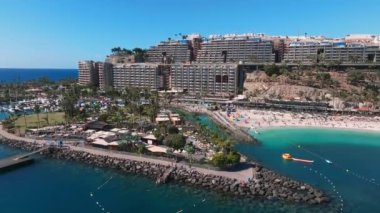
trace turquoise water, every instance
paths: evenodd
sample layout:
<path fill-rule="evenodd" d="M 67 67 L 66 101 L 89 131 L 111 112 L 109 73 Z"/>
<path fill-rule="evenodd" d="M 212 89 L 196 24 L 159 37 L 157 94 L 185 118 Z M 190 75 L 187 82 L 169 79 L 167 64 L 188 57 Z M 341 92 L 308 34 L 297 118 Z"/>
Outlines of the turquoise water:
<path fill-rule="evenodd" d="M 259 135 L 252 134 L 260 141 L 260 145 L 242 144 L 238 144 L 237 149 L 247 156 L 260 162 L 264 165 L 290 177 L 309 183 L 324 190 L 334 197 L 334 202 L 340 205 L 343 203 L 343 212 L 380 212 L 380 204 L 377 199 L 380 195 L 380 170 L 378 165 L 380 164 L 380 134 L 371 132 L 348 131 L 346 130 L 284 128 L 282 129 L 271 129 L 261 130 Z M 282 153 L 290 153 L 294 157 L 315 160 L 313 164 L 309 165 L 301 163 L 284 161 L 281 157 Z M 325 162 L 326 159 L 333 161 L 332 165 Z"/>
<path fill-rule="evenodd" d="M 7 118 L 8 114 L 4 112 L 0 112 L 0 121 Z"/>

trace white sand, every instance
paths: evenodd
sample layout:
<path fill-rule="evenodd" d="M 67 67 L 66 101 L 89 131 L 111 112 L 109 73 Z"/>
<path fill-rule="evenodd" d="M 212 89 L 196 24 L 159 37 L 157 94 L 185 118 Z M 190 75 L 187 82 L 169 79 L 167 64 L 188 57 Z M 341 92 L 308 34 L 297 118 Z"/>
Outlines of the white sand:
<path fill-rule="evenodd" d="M 226 112 L 219 111 L 215 112 L 226 118 L 230 123 L 240 127 L 249 127 L 257 129 L 272 127 L 308 127 L 331 128 L 355 129 L 362 130 L 367 130 L 380 131 L 380 117 L 349 116 L 346 115 L 342 116 L 338 115 L 334 116 L 329 116 L 321 114 L 302 113 L 284 112 L 279 112 L 256 110 L 238 109 L 237 112 L 232 112 L 228 117 Z"/>

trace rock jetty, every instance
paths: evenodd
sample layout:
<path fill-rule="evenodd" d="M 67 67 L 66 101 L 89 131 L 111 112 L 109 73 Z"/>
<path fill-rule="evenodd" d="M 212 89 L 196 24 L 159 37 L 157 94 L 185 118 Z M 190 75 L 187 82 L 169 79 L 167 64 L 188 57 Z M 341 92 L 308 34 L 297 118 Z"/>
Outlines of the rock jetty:
<path fill-rule="evenodd" d="M 230 178 L 201 173 L 182 166 L 172 168 L 167 180 L 179 183 L 181 183 L 205 189 L 217 191 L 225 194 L 252 199 L 278 200 L 308 204 L 320 204 L 327 203 L 331 200 L 322 192 L 307 184 L 299 182 L 278 174 L 252 162 L 253 173 L 253 177 L 251 181 L 245 182 Z M 91 154 L 83 151 L 76 151 L 69 149 L 50 148 L 52 149 L 45 150 L 42 154 L 50 158 L 75 161 L 84 163 L 98 167 L 115 169 L 122 172 L 143 175 L 155 179 L 161 177 L 169 170 L 170 166 L 141 161 L 136 161 L 116 158 L 108 156 Z M 0 143 L 16 148 L 29 151 L 36 150 L 40 147 L 34 144 L 21 141 L 0 138 Z"/>

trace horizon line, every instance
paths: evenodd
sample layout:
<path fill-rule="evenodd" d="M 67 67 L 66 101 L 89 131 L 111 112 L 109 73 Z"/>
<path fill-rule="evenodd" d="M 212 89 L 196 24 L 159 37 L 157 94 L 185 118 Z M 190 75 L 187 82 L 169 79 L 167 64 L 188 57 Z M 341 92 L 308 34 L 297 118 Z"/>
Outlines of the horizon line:
<path fill-rule="evenodd" d="M 70 69 L 76 69 L 76 70 L 79 68 L 59 68 L 43 67 L 0 67 L 0 69 L 51 69 L 55 70 Z"/>

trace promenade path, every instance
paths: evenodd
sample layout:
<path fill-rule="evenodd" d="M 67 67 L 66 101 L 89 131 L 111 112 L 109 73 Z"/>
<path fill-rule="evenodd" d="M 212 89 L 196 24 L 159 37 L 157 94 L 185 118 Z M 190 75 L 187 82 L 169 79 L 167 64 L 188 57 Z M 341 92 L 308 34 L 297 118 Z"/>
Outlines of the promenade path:
<path fill-rule="evenodd" d="M 173 161 L 148 157 L 143 155 L 139 155 L 139 156 L 126 153 L 122 153 L 109 150 L 105 150 L 96 148 L 75 146 L 70 144 L 65 143 L 71 150 L 84 152 L 95 155 L 101 156 L 105 156 L 122 159 L 143 162 L 147 162 L 155 164 L 158 164 L 166 166 L 172 166 L 176 165 L 177 167 L 181 167 L 181 166 L 190 170 L 191 169 L 200 173 L 208 175 L 212 175 L 225 177 L 245 182 L 248 178 L 252 178 L 252 174 L 253 168 L 245 168 L 241 170 L 235 171 L 219 171 L 195 166 L 191 166 L 191 168 L 186 164 L 180 162 L 178 163 L 173 163 Z M 4 130 L 2 125 L 0 123 L 0 135 L 5 138 L 13 140 L 23 141 L 27 143 L 35 143 L 41 145 L 41 146 L 50 143 L 47 140 L 35 139 L 17 136 L 9 133 Z"/>

